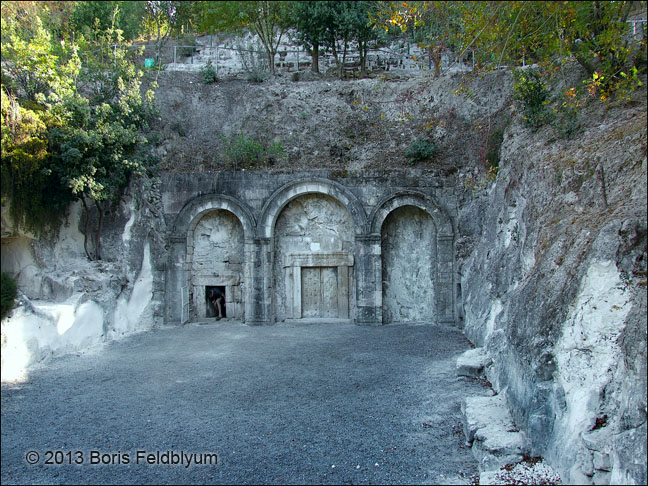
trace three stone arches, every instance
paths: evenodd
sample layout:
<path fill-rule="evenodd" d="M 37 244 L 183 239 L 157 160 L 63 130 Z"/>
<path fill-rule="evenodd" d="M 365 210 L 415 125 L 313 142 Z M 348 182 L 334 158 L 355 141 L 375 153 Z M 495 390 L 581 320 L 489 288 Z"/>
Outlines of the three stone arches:
<path fill-rule="evenodd" d="M 228 196 L 212 194 L 201 195 L 188 202 L 177 215 L 170 240 L 173 250 L 170 255 L 166 290 L 183 292 L 182 310 L 167 309 L 167 315 L 183 321 L 203 315 L 195 309 L 201 305 L 203 286 L 228 284 L 229 302 L 233 309 L 240 303 L 236 316 L 251 324 L 269 324 L 285 318 L 298 318 L 306 316 L 302 304 L 307 305 L 300 293 L 303 287 L 299 275 L 313 274 L 313 268 L 333 269 L 338 283 L 337 317 L 351 319 L 360 324 L 383 324 L 383 245 L 380 235 L 389 216 L 418 210 L 423 219 L 429 218 L 434 238 L 428 247 L 434 263 L 430 276 L 433 286 L 435 320 L 439 323 L 454 323 L 453 268 L 453 234 L 452 223 L 446 212 L 430 196 L 414 191 L 397 192 L 379 201 L 368 214 L 359 198 L 341 184 L 325 179 L 312 179 L 289 183 L 276 190 L 263 205 L 256 220 L 253 210 L 244 202 Z M 299 248 L 292 252 L 279 251 L 282 242 L 276 232 L 277 224 L 285 210 L 297 205 L 308 205 L 314 202 L 346 210 L 354 237 L 347 237 L 342 247 L 323 248 L 313 241 L 310 252 Z M 225 261 L 228 280 L 195 276 L 197 229 L 202 231 L 206 217 L 215 217 L 224 225 L 229 215 L 239 223 L 243 249 L 240 261 L 235 258 Z M 281 262 L 274 258 L 280 252 Z M 282 295 L 275 292 L 280 287 Z"/>

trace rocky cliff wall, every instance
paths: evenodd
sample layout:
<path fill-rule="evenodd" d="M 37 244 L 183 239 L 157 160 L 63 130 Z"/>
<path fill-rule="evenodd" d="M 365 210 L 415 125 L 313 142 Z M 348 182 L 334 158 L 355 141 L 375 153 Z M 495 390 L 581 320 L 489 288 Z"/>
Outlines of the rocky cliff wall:
<path fill-rule="evenodd" d="M 106 215 L 102 241 L 103 260 L 90 262 L 85 254 L 82 230 L 84 216 L 79 203 L 70 206 L 66 222 L 56 235 L 38 238 L 33 235 L 19 232 L 13 225 L 3 207 L 2 270 L 17 277 L 19 297 L 17 306 L 2 323 L 2 380 L 23 379 L 32 365 L 51 357 L 84 350 L 116 338 L 161 324 L 163 320 L 162 308 L 164 283 L 163 263 L 159 263 L 159 255 L 165 254 L 165 223 L 162 217 L 159 183 L 144 178 L 132 183 L 120 205 Z"/>
<path fill-rule="evenodd" d="M 585 130 L 572 140 L 556 140 L 550 127 L 534 133 L 523 127 L 518 119 L 507 129 L 502 147 L 500 170 L 494 185 L 466 201 L 459 214 L 460 246 L 468 257 L 460 263 L 466 335 L 477 345 L 485 347 L 492 362 L 486 373 L 496 391 L 505 395 L 516 424 L 530 437 L 533 455 L 544 455 L 569 483 L 645 484 L 646 480 L 646 131 L 645 94 L 638 94 L 639 100 L 614 108 L 590 107 L 580 115 Z"/>

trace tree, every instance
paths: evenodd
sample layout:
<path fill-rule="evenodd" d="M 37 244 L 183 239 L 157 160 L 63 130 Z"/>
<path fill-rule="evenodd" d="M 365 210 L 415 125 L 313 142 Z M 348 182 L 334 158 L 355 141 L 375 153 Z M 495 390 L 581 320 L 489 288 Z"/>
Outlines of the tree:
<path fill-rule="evenodd" d="M 314 2 L 310 1 L 300 1 L 294 3 L 292 15 L 297 32 L 297 38 L 299 42 L 307 48 L 311 50 L 312 56 L 312 71 L 319 74 L 319 52 L 320 46 L 325 46 L 327 40 L 330 36 L 331 30 L 335 28 L 335 2 L 327 1 Z"/>
<path fill-rule="evenodd" d="M 280 1 L 266 1 L 220 2 L 205 2 L 204 10 L 206 15 L 201 26 L 210 32 L 235 32 L 247 28 L 258 36 L 266 53 L 271 74 L 275 75 L 275 66 L 274 59 L 283 35 L 292 22 L 290 2 Z"/>
<path fill-rule="evenodd" d="M 80 75 L 79 84 L 84 83 L 86 95 L 76 90 L 51 109 L 60 122 L 50 129 L 50 145 L 52 149 L 51 166 L 52 174 L 66 185 L 74 196 L 82 201 L 86 216 L 84 233 L 86 237 L 85 246 L 88 257 L 92 259 L 101 259 L 101 237 L 104 214 L 109 205 L 118 201 L 131 176 L 143 173 L 151 163 L 147 154 L 146 141 L 142 134 L 148 127 L 156 112 L 153 91 L 148 91 L 143 97 L 140 90 L 142 71 L 136 70 L 134 62 L 138 53 L 120 43 L 104 58 L 97 56 Z M 87 241 L 89 230 L 89 203 L 94 203 L 98 216 L 94 242 L 94 256 L 89 252 Z M 104 34 L 105 39 L 111 39 L 115 33 L 109 29 Z"/>
<path fill-rule="evenodd" d="M 586 71 L 590 78 L 588 82 L 592 89 L 600 90 L 603 99 L 613 92 L 625 93 L 641 85 L 636 74 L 645 69 L 646 43 L 633 41 L 629 38 L 626 20 L 634 2 L 595 2 L 527 2 L 519 1 L 497 2 L 432 2 L 422 1 L 389 5 L 383 12 L 380 23 L 385 29 L 395 25 L 403 30 L 411 29 L 418 30 L 435 64 L 435 73 L 439 73 L 440 49 L 451 47 L 460 58 L 468 50 L 473 50 L 478 69 L 490 69 L 505 65 L 512 66 L 535 63 L 545 66 L 554 65 L 561 67 L 566 59 L 573 57 Z"/>
<path fill-rule="evenodd" d="M 63 43 L 63 55 L 54 55 L 55 44 L 50 42 L 48 33 L 40 33 L 30 41 L 25 41 L 14 35 L 6 42 L 3 59 L 9 88 L 2 86 L 2 194 L 9 197 L 11 214 L 18 225 L 30 229 L 43 230 L 43 216 L 66 206 L 71 200 L 80 199 L 85 207 L 85 248 L 89 259 L 101 259 L 100 241 L 104 214 L 109 205 L 118 200 L 130 177 L 147 169 L 151 163 L 145 139 L 142 135 L 156 112 L 152 90 L 142 96 L 140 86 L 143 73 L 135 69 L 134 60 L 138 53 L 124 43 L 119 31 L 111 28 L 96 35 L 98 50 L 81 70 L 76 45 Z M 94 253 L 88 247 L 90 232 L 90 203 L 96 207 L 98 219 L 94 237 Z M 105 48 L 114 39 L 119 45 Z"/>
<path fill-rule="evenodd" d="M 414 2 L 398 4 L 390 3 L 387 8 L 380 11 L 378 24 L 383 26 L 385 31 L 389 31 L 390 27 L 395 27 L 404 33 L 410 33 L 412 40 L 422 48 L 427 50 L 429 58 L 434 67 L 434 78 L 439 77 L 441 70 L 441 59 L 444 51 L 456 46 L 458 37 L 462 30 L 460 8 L 457 2 L 442 1 L 440 2 Z"/>
<path fill-rule="evenodd" d="M 178 20 L 176 2 L 172 1 L 158 0 L 147 0 L 146 5 L 147 20 L 152 23 L 156 38 L 155 44 L 156 54 L 156 64 L 159 67 L 161 52 L 175 28 Z"/>
<path fill-rule="evenodd" d="M 44 1 L 7 1 L 1 3 L 2 21 L 2 41 L 3 47 L 10 32 L 19 35 L 21 39 L 28 40 L 34 36 L 39 26 L 43 28 L 57 40 L 69 40 L 69 26 L 73 12 L 78 2 Z"/>
<path fill-rule="evenodd" d="M 12 33 L 4 39 L 3 54 L 2 116 L 2 195 L 10 199 L 10 213 L 15 225 L 35 232 L 55 226 L 64 208 L 72 198 L 57 180 L 53 184 L 48 172 L 51 155 L 49 144 L 49 128 L 56 120 L 48 108 L 74 90 L 74 81 L 79 71 L 79 61 L 74 48 L 68 44 L 63 47 L 59 44 L 60 56 L 55 55 L 50 35 L 43 27 L 39 16 L 32 18 L 33 25 L 24 30 L 13 26 Z M 20 34 L 34 36 L 28 40 L 23 40 Z"/>
<path fill-rule="evenodd" d="M 59 56 L 55 55 L 52 46 L 50 34 L 43 28 L 39 17 L 35 17 L 34 36 L 28 41 L 23 40 L 19 34 L 13 32 L 9 36 L 9 41 L 3 47 L 3 62 L 2 67 L 3 75 L 7 76 L 11 84 L 5 87 L 10 91 L 17 91 L 13 94 L 18 98 L 22 98 L 35 102 L 39 93 L 45 96 L 71 87 L 74 77 L 78 72 L 78 67 L 75 63 L 78 59 L 74 56 L 71 63 L 64 64 L 59 62 Z"/>
<path fill-rule="evenodd" d="M 87 38 L 92 37 L 91 32 L 96 31 L 104 31 L 109 28 L 122 30 L 123 39 L 132 40 L 138 37 L 142 32 L 144 18 L 146 14 L 146 8 L 147 2 L 141 1 L 84 1 L 82 2 L 74 2 L 75 6 L 72 15 L 71 25 L 77 34 L 83 34 Z"/>
<path fill-rule="evenodd" d="M 378 39 L 378 31 L 374 29 L 373 23 L 371 19 L 376 13 L 378 6 L 377 2 L 373 1 L 354 1 L 350 2 L 343 2 L 343 21 L 349 23 L 351 38 L 357 42 L 360 59 L 361 78 L 366 76 L 366 62 L 368 51 L 370 41 Z"/>

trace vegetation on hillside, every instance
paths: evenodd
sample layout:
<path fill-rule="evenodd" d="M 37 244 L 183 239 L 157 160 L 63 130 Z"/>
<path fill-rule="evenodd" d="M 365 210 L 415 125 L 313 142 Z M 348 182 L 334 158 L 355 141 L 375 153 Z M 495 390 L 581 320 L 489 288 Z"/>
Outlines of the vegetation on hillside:
<path fill-rule="evenodd" d="M 402 2 L 265 2 L 151 1 L 97 1 L 55 2 L 13 1 L 2 2 L 2 197 L 10 200 L 12 216 L 18 225 L 36 232 L 56 225 L 70 201 L 81 200 L 86 210 L 85 229 L 88 258 L 101 259 L 100 240 L 103 214 L 119 199 L 131 176 L 154 167 L 145 136 L 155 115 L 153 92 L 142 93 L 141 49 L 133 43 L 153 45 L 159 62 L 160 53 L 170 38 L 191 39 L 200 34 L 222 34 L 250 30 L 258 35 L 272 72 L 279 42 L 288 29 L 313 56 L 312 71 L 319 72 L 318 55 L 330 50 L 343 66 L 349 48 L 359 52 L 363 76 L 368 49 L 397 38 L 419 44 L 427 53 L 427 61 L 437 77 L 441 72 L 443 59 L 474 59 L 476 73 L 502 67 L 513 69 L 531 65 L 516 72 L 514 94 L 531 129 L 554 120 L 568 137 L 576 131 L 575 113 L 583 103 L 593 100 L 625 99 L 639 86 L 646 69 L 645 21 L 641 40 L 630 35 L 629 16 L 642 12 L 645 19 L 646 2 L 432 2 L 424 1 Z M 556 98 L 547 91 L 553 79 L 565 78 L 564 67 L 570 62 L 578 62 L 586 76 Z M 272 157 L 272 150 L 259 148 L 244 138 L 230 141 L 231 156 L 240 166 L 239 154 L 255 153 L 257 157 Z M 407 156 L 412 161 L 432 159 L 435 147 L 425 140 L 410 148 Z M 202 76 L 211 83 L 217 80 L 214 71 L 204 70 Z"/>

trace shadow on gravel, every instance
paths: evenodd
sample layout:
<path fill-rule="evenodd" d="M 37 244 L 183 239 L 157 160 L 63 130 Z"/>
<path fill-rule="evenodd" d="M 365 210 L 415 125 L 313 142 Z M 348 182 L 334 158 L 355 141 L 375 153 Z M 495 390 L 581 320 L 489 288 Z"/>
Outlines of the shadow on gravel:
<path fill-rule="evenodd" d="M 32 373 L 28 381 L 20 385 L 2 385 L 2 483 L 118 483 L 155 484 L 260 483 L 421 484 L 466 482 L 477 470 L 476 461 L 464 445 L 459 402 L 466 395 L 485 394 L 483 384 L 455 377 L 455 360 L 470 344 L 457 329 L 422 325 L 363 327 L 347 323 L 283 323 L 266 327 L 249 327 L 235 321 L 191 325 L 142 333 L 107 345 L 99 352 L 59 359 Z"/>

